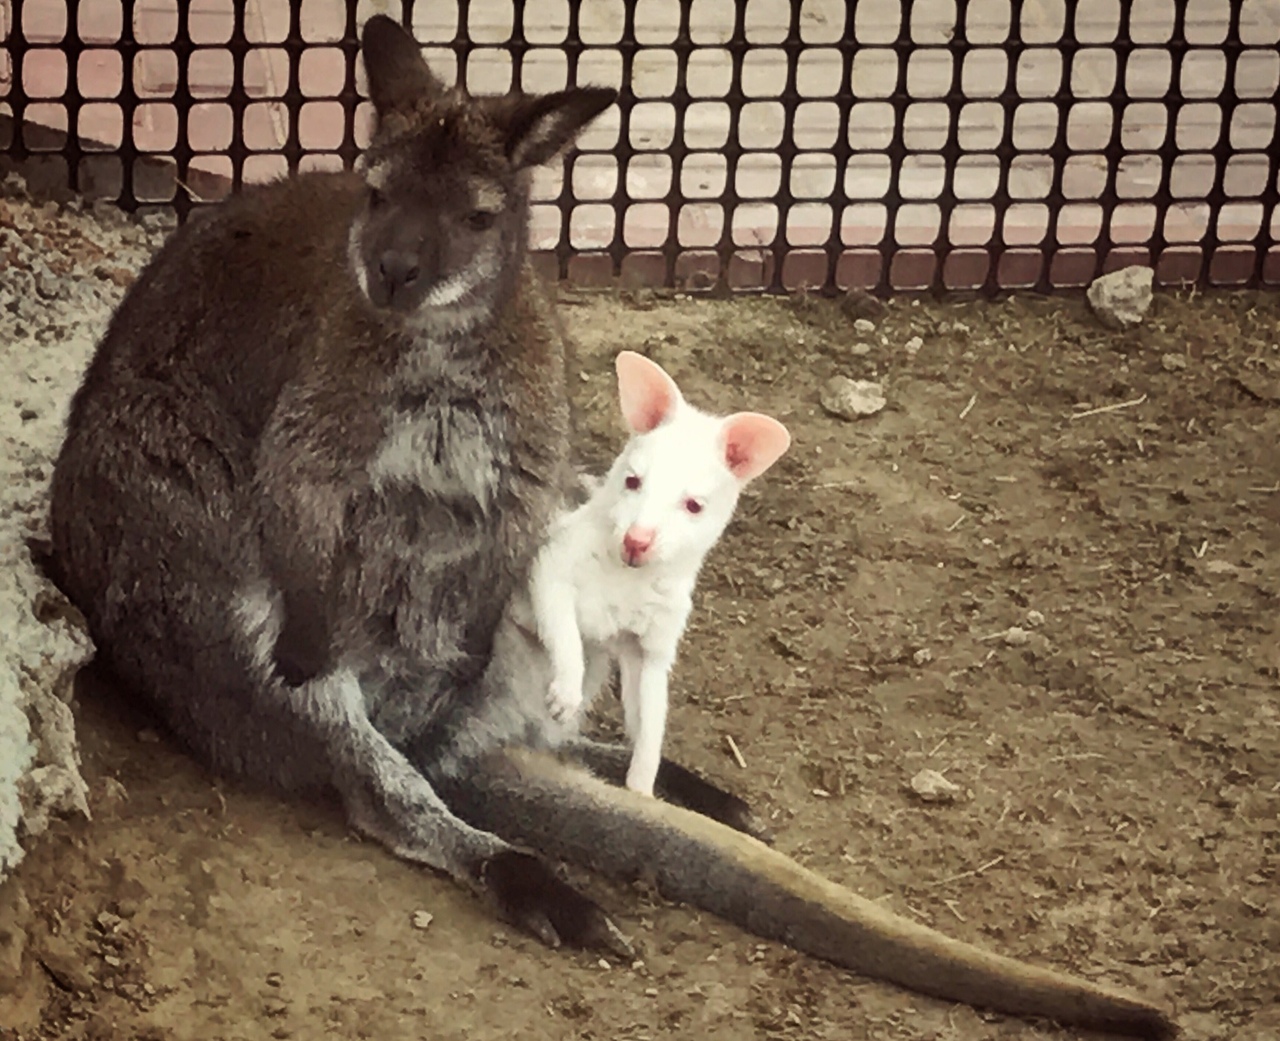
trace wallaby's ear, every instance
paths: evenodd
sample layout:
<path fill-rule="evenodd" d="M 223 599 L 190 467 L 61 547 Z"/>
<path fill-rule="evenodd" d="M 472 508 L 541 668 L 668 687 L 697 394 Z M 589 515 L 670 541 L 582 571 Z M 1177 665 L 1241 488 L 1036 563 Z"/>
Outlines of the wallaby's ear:
<path fill-rule="evenodd" d="M 731 415 L 725 419 L 722 432 L 725 462 L 731 472 L 744 483 L 762 474 L 785 453 L 790 444 L 790 434 L 780 422 L 763 414 L 747 412 Z"/>
<path fill-rule="evenodd" d="M 514 99 L 501 117 L 507 155 L 516 169 L 540 165 L 550 160 L 569 144 L 582 128 L 611 104 L 616 99 L 616 92 L 609 88 L 590 87 L 570 89 L 546 95 Z"/>
<path fill-rule="evenodd" d="M 416 41 L 408 31 L 389 16 L 378 14 L 368 19 L 363 26 L 361 46 L 371 100 L 379 116 L 411 108 L 424 97 L 433 97 L 443 93 L 444 87 L 427 66 Z"/>
<path fill-rule="evenodd" d="M 623 351 L 618 354 L 615 362 L 621 410 L 629 428 L 636 434 L 648 433 L 668 420 L 683 399 L 674 380 L 656 363 L 635 352 Z"/>

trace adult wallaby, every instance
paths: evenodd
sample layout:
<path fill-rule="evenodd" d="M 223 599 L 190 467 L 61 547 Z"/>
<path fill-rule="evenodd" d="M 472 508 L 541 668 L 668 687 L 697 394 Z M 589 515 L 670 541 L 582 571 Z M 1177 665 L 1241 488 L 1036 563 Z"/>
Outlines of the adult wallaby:
<path fill-rule="evenodd" d="M 564 345 L 526 267 L 527 170 L 557 154 L 614 96 L 609 90 L 573 89 L 542 97 L 468 98 L 437 83 L 410 34 L 383 16 L 363 27 L 363 53 L 378 126 L 359 173 L 309 174 L 248 190 L 180 228 L 143 272 L 116 313 L 73 402 L 52 489 L 53 574 L 87 618 L 98 646 L 125 686 L 149 698 L 179 740 L 216 769 L 294 791 L 337 790 L 353 825 L 403 857 L 441 869 L 485 895 L 510 919 L 551 943 L 626 947 L 605 913 L 562 881 L 542 857 L 571 859 L 621 877 L 650 873 L 664 892 L 836 963 L 949 999 L 1152 1037 L 1170 1031 L 1165 1015 L 1147 1002 L 986 953 L 894 916 L 808 871 L 746 834 L 754 824 L 743 802 L 668 762 L 659 769 L 656 801 L 613 785 L 625 772 L 629 751 L 553 732 L 543 698 L 513 696 L 505 676 L 520 666 L 520 638 L 493 654 L 498 621 L 570 485 Z"/>

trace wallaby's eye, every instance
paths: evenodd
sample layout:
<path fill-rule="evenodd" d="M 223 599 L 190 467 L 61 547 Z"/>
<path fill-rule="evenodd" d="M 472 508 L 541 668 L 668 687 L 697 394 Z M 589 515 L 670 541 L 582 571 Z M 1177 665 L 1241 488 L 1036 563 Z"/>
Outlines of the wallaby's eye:
<path fill-rule="evenodd" d="M 703 505 L 699 500 L 692 498 L 687 498 L 684 505 L 687 512 L 694 515 L 699 514 L 703 509 Z"/>
<path fill-rule="evenodd" d="M 625 487 L 629 490 L 633 491 L 638 490 L 641 486 L 641 479 L 639 476 L 632 474 L 625 479 Z"/>
<path fill-rule="evenodd" d="M 497 216 L 495 212 L 487 210 L 474 210 L 466 216 L 466 223 L 469 228 L 478 232 L 486 231 L 492 228 L 496 222 Z"/>
<path fill-rule="evenodd" d="M 381 191 L 375 188 L 369 188 L 368 204 L 370 209 L 375 210 L 382 208 L 386 203 L 386 197 Z"/>

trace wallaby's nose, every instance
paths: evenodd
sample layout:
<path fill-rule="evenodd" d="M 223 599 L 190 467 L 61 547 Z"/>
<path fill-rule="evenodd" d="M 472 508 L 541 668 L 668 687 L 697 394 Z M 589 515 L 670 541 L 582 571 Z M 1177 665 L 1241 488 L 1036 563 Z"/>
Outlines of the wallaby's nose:
<path fill-rule="evenodd" d="M 627 564 L 632 567 L 638 567 L 643 563 L 651 549 L 656 537 L 656 530 L 652 528 L 644 528 L 637 526 L 633 526 L 624 534 L 623 543 L 623 555 Z"/>
<path fill-rule="evenodd" d="M 387 303 L 394 303 L 400 293 L 414 284 L 420 276 L 420 269 L 417 256 L 401 250 L 387 250 L 380 259 L 378 272 L 384 291 Z"/>

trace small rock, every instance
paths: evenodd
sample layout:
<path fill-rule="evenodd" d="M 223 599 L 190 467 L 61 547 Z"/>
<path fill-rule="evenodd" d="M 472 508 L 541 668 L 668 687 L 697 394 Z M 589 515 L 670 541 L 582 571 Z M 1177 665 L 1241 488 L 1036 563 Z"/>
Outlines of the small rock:
<path fill-rule="evenodd" d="M 68 287 L 64 280 L 47 269 L 42 269 L 36 273 L 35 280 L 37 293 L 42 299 L 53 300 L 64 298 L 68 293 Z"/>
<path fill-rule="evenodd" d="M 431 925 L 434 916 L 430 913 L 424 910 L 418 910 L 413 913 L 412 920 L 413 927 L 420 930 L 425 930 Z"/>
<path fill-rule="evenodd" d="M 820 397 L 821 406 L 829 413 L 839 418 L 850 419 L 872 415 L 882 410 L 887 403 L 882 386 L 878 383 L 865 380 L 855 380 L 842 376 L 834 376 L 824 384 Z"/>
<path fill-rule="evenodd" d="M 1027 611 L 1026 620 L 1027 624 L 1033 628 L 1038 627 L 1044 624 L 1046 620 L 1043 613 L 1034 609 Z"/>
<path fill-rule="evenodd" d="M 932 652 L 927 648 L 922 648 L 914 652 L 913 657 L 914 663 L 918 666 L 922 666 L 929 663 L 933 660 Z"/>
<path fill-rule="evenodd" d="M 914 357 L 923 346 L 923 339 L 918 336 L 914 336 L 907 341 L 904 345 L 904 349 L 909 356 Z"/>
<path fill-rule="evenodd" d="M 998 635 L 1002 642 L 1011 647 L 1024 646 L 1029 642 L 1031 634 L 1029 631 L 1019 626 L 1013 626 Z"/>
<path fill-rule="evenodd" d="M 120 803 L 128 800 L 128 792 L 124 785 L 115 777 L 108 776 L 103 779 L 103 788 L 102 799 L 110 801 Z"/>
<path fill-rule="evenodd" d="M 1180 354 L 1170 352 L 1166 353 L 1161 356 L 1161 365 L 1167 371 L 1172 372 L 1185 370 L 1188 364 L 1185 356 Z"/>
<path fill-rule="evenodd" d="M 931 769 L 922 769 L 910 780 L 910 789 L 923 801 L 933 803 L 948 803 L 954 801 L 961 790 L 959 786 L 951 782 L 940 773 Z"/>
<path fill-rule="evenodd" d="M 873 350 L 871 345 L 863 343 L 854 344 L 850 349 L 850 353 L 856 356 L 866 356 L 871 354 Z"/>
<path fill-rule="evenodd" d="M 170 212 L 157 210 L 142 215 L 138 220 L 143 229 L 155 233 L 167 233 L 176 226 L 176 217 Z"/>
<path fill-rule="evenodd" d="M 875 332 L 876 326 L 874 322 L 866 318 L 857 318 L 854 322 L 854 327 L 856 332 L 862 335 L 869 335 Z"/>
<path fill-rule="evenodd" d="M 1103 324 L 1113 329 L 1122 330 L 1136 326 L 1141 323 L 1152 303 L 1154 271 L 1149 267 L 1131 266 L 1099 277 L 1087 289 L 1087 302 Z"/>

